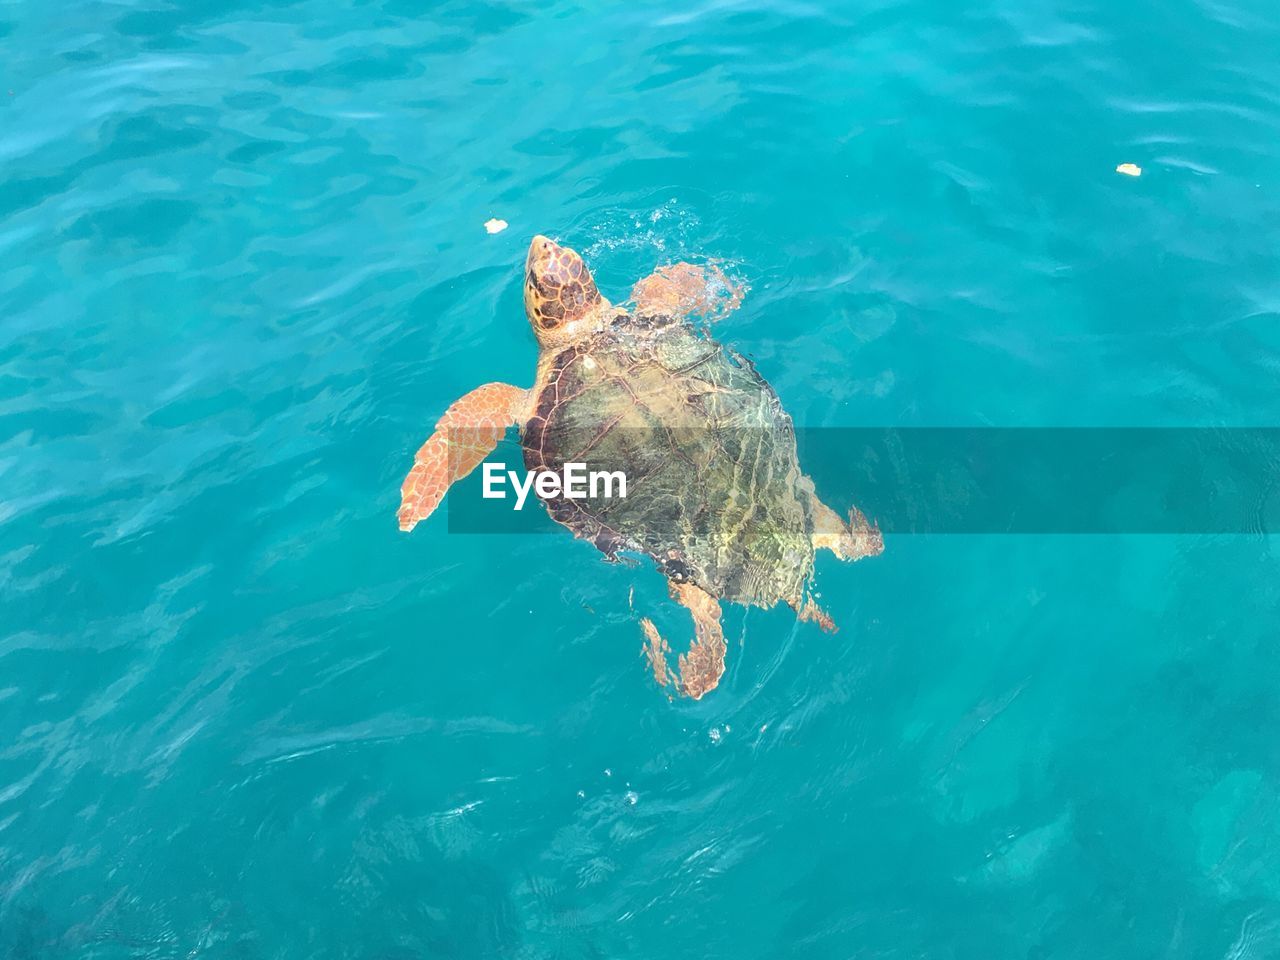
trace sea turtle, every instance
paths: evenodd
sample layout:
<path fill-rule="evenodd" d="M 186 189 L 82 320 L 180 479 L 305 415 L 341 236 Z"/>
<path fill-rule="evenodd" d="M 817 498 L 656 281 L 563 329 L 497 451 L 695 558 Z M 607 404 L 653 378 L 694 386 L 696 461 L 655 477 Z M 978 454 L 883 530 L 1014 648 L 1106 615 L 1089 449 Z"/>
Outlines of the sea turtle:
<path fill-rule="evenodd" d="M 736 308 L 742 296 L 719 269 L 681 263 L 661 268 L 633 286 L 630 310 L 602 297 L 580 255 L 543 236 L 534 237 L 527 256 L 524 283 L 525 309 L 541 351 L 532 389 L 492 382 L 473 390 L 449 408 L 417 455 L 401 489 L 400 528 L 407 532 L 434 510 L 449 486 L 481 463 L 511 426 L 518 426 L 527 469 L 561 471 L 565 463 L 587 463 L 592 469 L 621 470 L 629 483 L 626 497 L 543 498 L 550 516 L 615 560 L 622 551 L 648 553 L 668 579 L 671 596 L 692 613 L 696 638 L 673 672 L 667 665 L 668 646 L 648 617 L 640 621 L 655 678 L 696 700 L 716 686 L 723 672 L 725 651 L 719 600 L 768 607 L 781 601 L 829 631 L 835 626 L 807 595 L 816 549 L 827 548 L 846 561 L 880 553 L 884 547 L 880 533 L 855 507 L 847 523 L 820 501 L 798 464 L 794 429 L 776 394 L 748 360 L 693 326 L 694 318 L 710 319 Z"/>

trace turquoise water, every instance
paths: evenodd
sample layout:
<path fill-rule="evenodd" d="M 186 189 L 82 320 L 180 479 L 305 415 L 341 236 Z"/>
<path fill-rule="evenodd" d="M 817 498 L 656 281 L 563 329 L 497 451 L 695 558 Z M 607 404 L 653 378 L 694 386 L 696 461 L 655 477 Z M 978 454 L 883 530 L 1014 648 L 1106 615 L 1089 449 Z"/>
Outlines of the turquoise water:
<path fill-rule="evenodd" d="M 0 18 L 0 955 L 17 958 L 567 957 L 1244 958 L 1280 955 L 1279 562 L 1267 537 L 897 536 L 879 559 L 850 567 L 820 558 L 817 586 L 842 632 L 830 637 L 780 611 L 728 611 L 729 668 L 721 688 L 702 702 L 668 702 L 647 676 L 629 596 L 675 638 L 689 629 L 650 567 L 609 566 L 571 537 L 450 535 L 442 513 L 406 537 L 396 531 L 398 487 L 413 452 L 449 401 L 490 378 L 529 383 L 536 355 L 520 305 L 520 261 L 531 234 L 547 231 L 581 250 L 615 299 L 658 261 L 723 257 L 752 292 L 717 335 L 752 356 L 801 426 L 1199 426 L 1280 424 L 1280 15 L 1263 0 L 954 4 L 933 0 L 826 7 L 788 2 L 605 5 L 370 2 L 5 3 Z"/>

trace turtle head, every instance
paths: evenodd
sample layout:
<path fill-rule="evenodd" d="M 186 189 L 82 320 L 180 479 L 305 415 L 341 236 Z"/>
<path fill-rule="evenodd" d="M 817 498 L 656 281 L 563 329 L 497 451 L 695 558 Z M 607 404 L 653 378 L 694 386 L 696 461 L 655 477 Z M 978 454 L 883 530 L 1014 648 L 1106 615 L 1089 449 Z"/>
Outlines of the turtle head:
<path fill-rule="evenodd" d="M 590 273 L 582 259 L 576 252 L 542 235 L 533 237 L 526 261 L 524 296 L 527 316 L 540 344 L 544 346 L 567 342 L 584 331 L 587 325 L 581 322 L 593 315 L 603 306 L 607 308 L 608 304 L 600 294 Z"/>

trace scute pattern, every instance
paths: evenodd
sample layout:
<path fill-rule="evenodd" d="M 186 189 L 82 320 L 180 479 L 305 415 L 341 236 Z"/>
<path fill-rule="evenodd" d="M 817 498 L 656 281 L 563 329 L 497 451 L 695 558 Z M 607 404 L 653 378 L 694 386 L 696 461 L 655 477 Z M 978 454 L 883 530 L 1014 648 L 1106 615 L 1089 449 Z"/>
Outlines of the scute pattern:
<path fill-rule="evenodd" d="M 531 265 L 526 265 L 525 288 L 526 308 L 532 322 L 543 330 L 552 329 L 567 321 L 580 318 L 601 299 L 594 281 L 579 255 L 569 248 L 557 246 L 550 250 L 545 259 L 540 261 L 536 271 Z"/>
<path fill-rule="evenodd" d="M 799 605 L 813 566 L 811 505 L 796 456 L 794 428 L 775 393 L 747 360 L 671 317 L 622 315 L 607 328 L 562 350 L 555 358 L 523 432 L 526 467 L 560 471 L 566 462 L 584 462 L 589 470 L 622 470 L 628 481 L 627 498 L 554 499 L 547 504 L 553 518 L 598 547 L 611 560 L 622 549 L 650 554 L 674 584 L 692 583 L 720 599 L 768 606 L 780 600 Z"/>

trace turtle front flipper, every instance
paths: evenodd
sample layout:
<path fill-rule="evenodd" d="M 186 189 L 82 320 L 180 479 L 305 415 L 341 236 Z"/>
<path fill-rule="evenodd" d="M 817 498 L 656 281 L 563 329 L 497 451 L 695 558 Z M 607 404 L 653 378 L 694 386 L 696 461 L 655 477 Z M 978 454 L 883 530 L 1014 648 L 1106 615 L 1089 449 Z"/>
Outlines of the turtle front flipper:
<path fill-rule="evenodd" d="M 683 317 L 698 316 L 707 320 L 719 319 L 740 306 L 744 291 L 742 285 L 732 282 L 718 266 L 712 265 L 705 267 L 682 262 L 658 268 L 653 274 L 638 281 L 634 286 L 631 293 L 637 315 L 657 315 Z"/>
<path fill-rule="evenodd" d="M 673 684 L 680 693 L 696 700 L 715 688 L 724 672 L 726 648 L 721 623 L 721 609 L 716 599 L 693 584 L 672 582 L 670 586 L 671 596 L 690 611 L 694 621 L 695 639 L 688 652 L 678 656 L 678 676 L 667 664 L 668 645 L 649 618 L 641 619 L 641 626 L 646 638 L 645 651 L 659 685 Z"/>
<path fill-rule="evenodd" d="M 400 529 L 407 532 L 431 514 L 453 482 L 466 476 L 492 452 L 508 428 L 523 421 L 528 404 L 529 391 L 504 383 L 490 383 L 475 389 L 451 405 L 437 424 L 432 435 L 417 452 L 414 466 L 404 480 L 401 490 L 402 500 L 398 514 Z"/>

